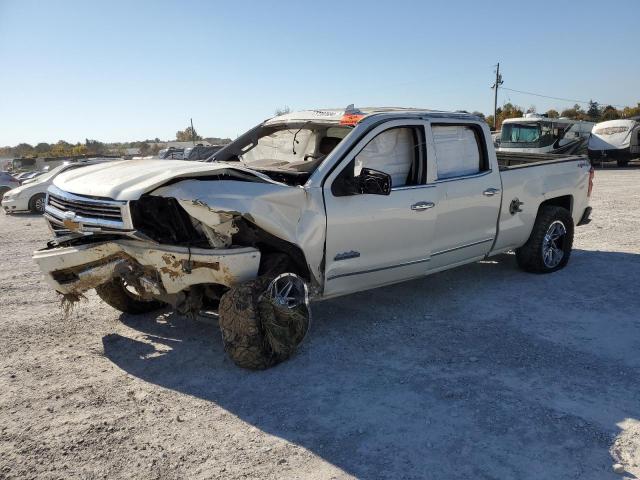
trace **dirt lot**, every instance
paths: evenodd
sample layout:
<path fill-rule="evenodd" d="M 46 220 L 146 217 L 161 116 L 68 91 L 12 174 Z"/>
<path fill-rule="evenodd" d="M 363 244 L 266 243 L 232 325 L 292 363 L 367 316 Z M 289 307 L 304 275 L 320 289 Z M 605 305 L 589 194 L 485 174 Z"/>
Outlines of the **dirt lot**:
<path fill-rule="evenodd" d="M 574 254 L 566 270 L 541 277 L 519 271 L 511 254 L 416 281 L 315 305 L 311 336 L 294 359 L 266 372 L 243 371 L 225 357 L 217 326 L 191 322 L 170 313 L 139 317 L 121 315 L 90 294 L 69 319 L 63 321 L 57 295 L 44 285 L 29 255 L 50 237 L 41 217 L 0 215 L 0 478 L 501 478 L 567 478 L 596 479 L 621 478 L 612 471 L 613 463 L 623 463 L 628 478 L 640 477 L 640 243 L 640 169 L 597 171 L 592 224 L 578 229 Z"/>

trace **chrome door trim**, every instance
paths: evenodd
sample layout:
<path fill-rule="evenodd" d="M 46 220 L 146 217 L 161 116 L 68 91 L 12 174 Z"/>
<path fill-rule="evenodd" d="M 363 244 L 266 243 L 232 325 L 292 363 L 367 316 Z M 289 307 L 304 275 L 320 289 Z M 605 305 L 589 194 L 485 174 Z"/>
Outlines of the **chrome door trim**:
<path fill-rule="evenodd" d="M 376 272 L 380 271 L 412 265 L 427 262 L 431 259 L 429 258 L 425 258 L 423 259 L 415 260 L 394 265 L 365 270 L 354 272 L 340 274 L 327 277 L 327 281 L 328 281 L 344 277 Z"/>
<path fill-rule="evenodd" d="M 436 179 L 434 183 L 443 183 L 452 181 L 483 177 L 490 174 L 494 171 L 491 169 L 475 174 L 459 176 L 449 178 L 441 179 Z"/>
<path fill-rule="evenodd" d="M 432 253 L 431 256 L 436 256 L 466 248 L 484 243 L 493 242 L 493 241 L 495 237 L 491 237 L 493 238 L 489 238 L 471 243 L 459 246 L 444 250 Z"/>

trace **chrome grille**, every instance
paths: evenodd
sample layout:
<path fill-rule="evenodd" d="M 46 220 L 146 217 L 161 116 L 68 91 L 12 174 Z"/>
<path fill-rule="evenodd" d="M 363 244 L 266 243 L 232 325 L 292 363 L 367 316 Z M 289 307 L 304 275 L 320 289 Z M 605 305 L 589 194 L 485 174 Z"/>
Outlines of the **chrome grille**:
<path fill-rule="evenodd" d="M 133 232 L 127 202 L 115 200 L 83 196 L 66 192 L 53 185 L 49 187 L 45 208 L 45 217 L 49 223 L 55 236 L 76 235 L 95 233 L 106 233 L 123 232 L 129 234 Z"/>
<path fill-rule="evenodd" d="M 121 207 L 92 202 L 87 202 L 83 201 L 66 199 L 49 193 L 48 200 L 48 204 L 63 212 L 73 212 L 84 217 L 96 219 L 101 219 L 122 222 L 122 214 Z"/>

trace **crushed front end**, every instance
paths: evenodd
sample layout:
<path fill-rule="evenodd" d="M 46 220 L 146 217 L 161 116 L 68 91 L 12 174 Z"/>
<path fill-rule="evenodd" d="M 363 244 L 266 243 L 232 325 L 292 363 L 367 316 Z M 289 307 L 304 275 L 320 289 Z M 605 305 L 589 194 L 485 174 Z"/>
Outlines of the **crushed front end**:
<path fill-rule="evenodd" d="M 180 310 L 192 312 L 205 307 L 202 298 L 219 295 L 219 290 L 256 277 L 260 266 L 261 251 L 251 246 L 231 246 L 231 235 L 235 232 L 231 216 L 221 219 L 220 225 L 205 225 L 188 215 L 174 198 L 146 196 L 134 201 L 122 201 L 71 194 L 52 185 L 46 200 L 45 216 L 54 237 L 47 247 L 34 253 L 34 259 L 43 273 L 47 282 L 57 291 L 65 296 L 74 297 L 115 279 L 121 279 L 144 299 L 152 299 L 171 304 Z"/>

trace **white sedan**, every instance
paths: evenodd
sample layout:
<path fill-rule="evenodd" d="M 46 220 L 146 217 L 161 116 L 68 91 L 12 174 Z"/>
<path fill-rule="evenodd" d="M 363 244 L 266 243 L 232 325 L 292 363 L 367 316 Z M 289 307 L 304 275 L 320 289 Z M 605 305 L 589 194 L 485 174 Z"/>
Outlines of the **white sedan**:
<path fill-rule="evenodd" d="M 89 160 L 71 163 L 67 163 L 59 166 L 47 173 L 39 176 L 18 187 L 6 192 L 2 198 L 2 207 L 5 213 L 30 212 L 43 214 L 45 206 L 46 193 L 54 178 L 61 173 L 68 170 L 106 161 L 105 159 L 89 159 Z"/>

